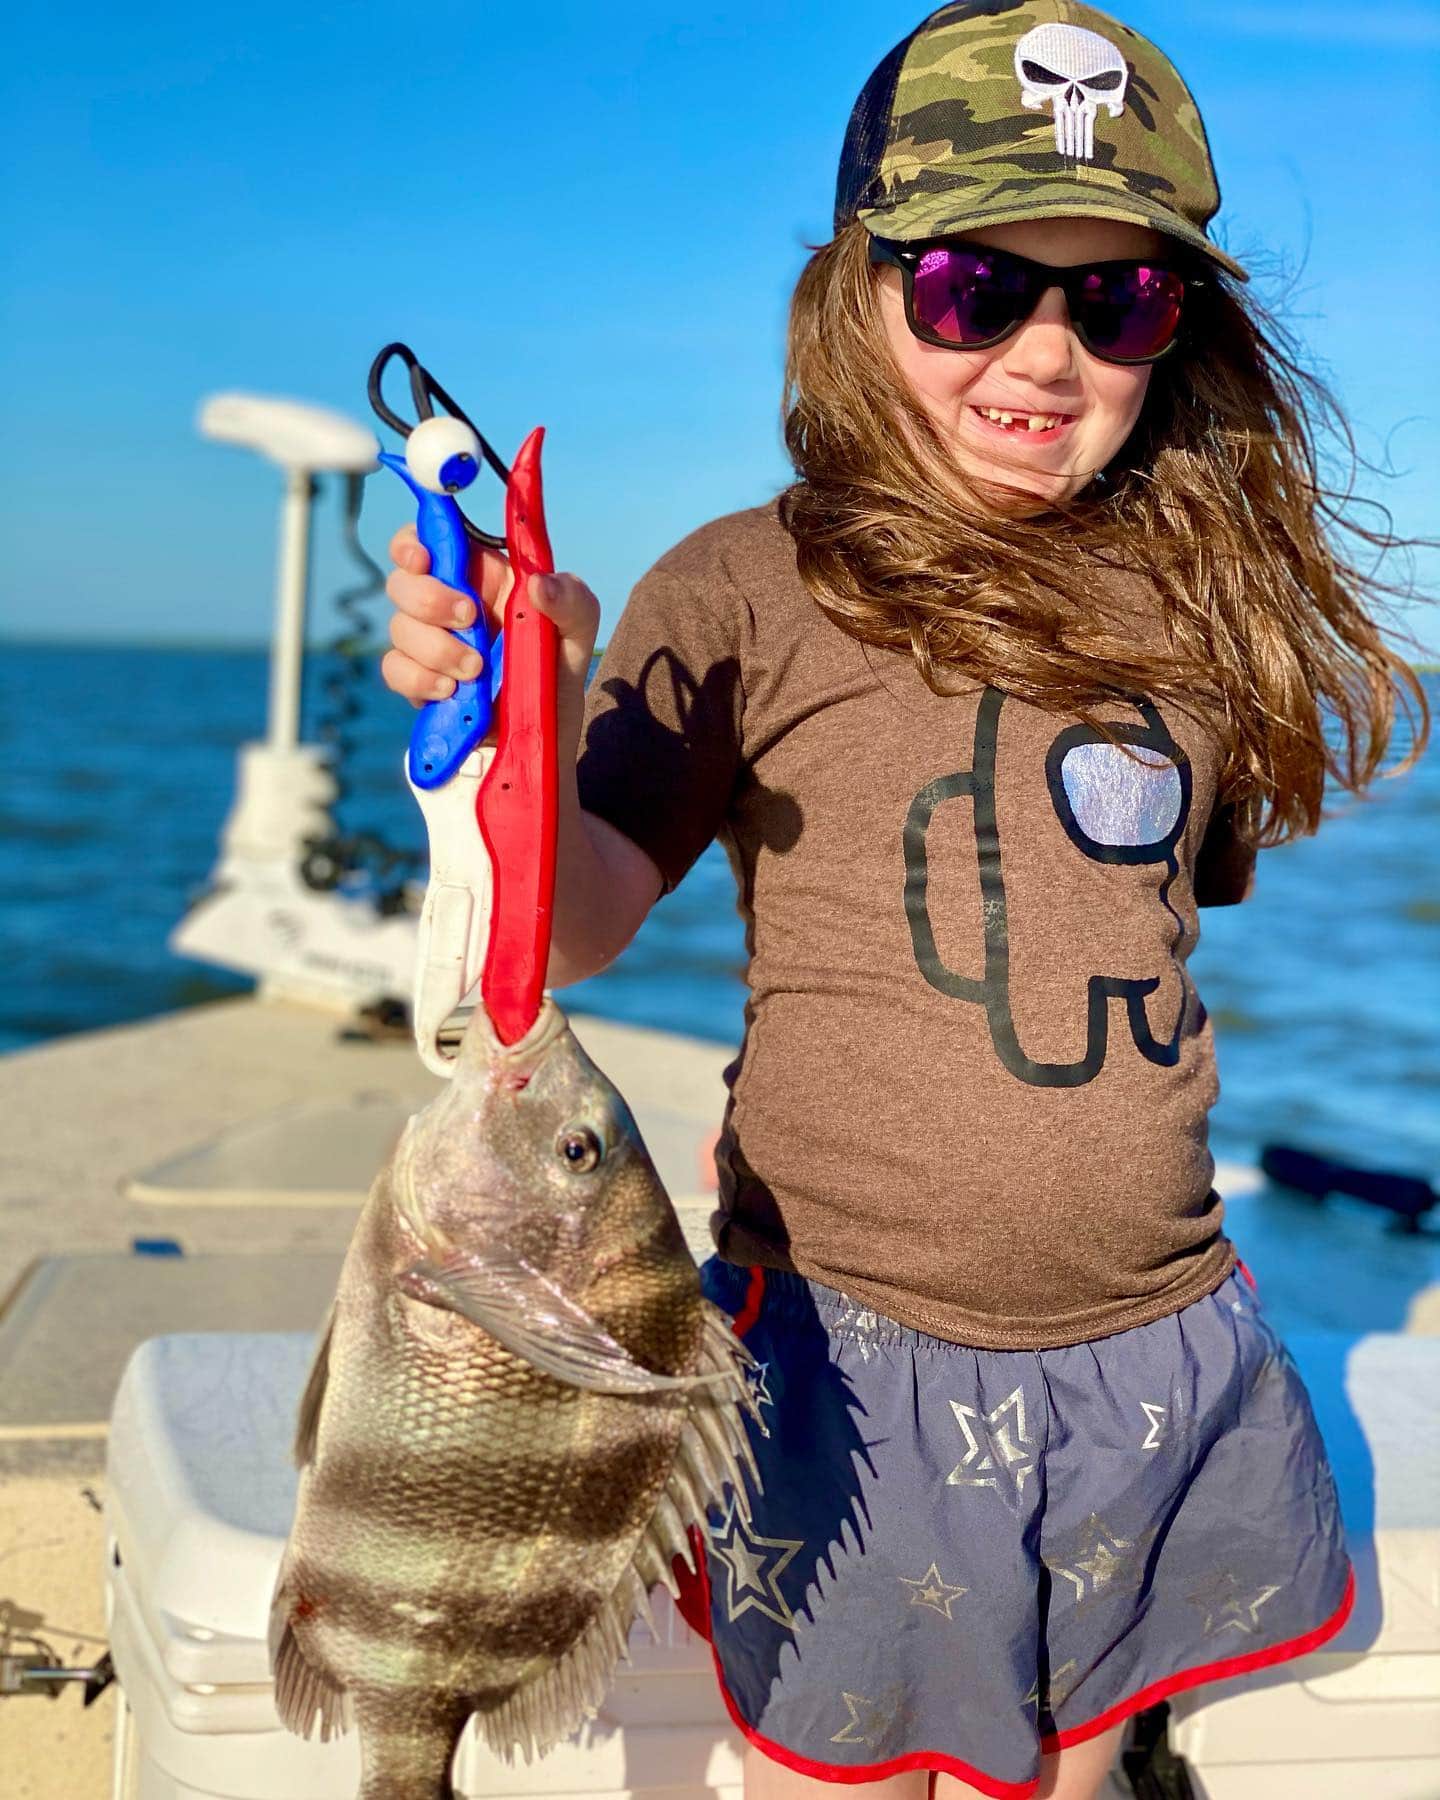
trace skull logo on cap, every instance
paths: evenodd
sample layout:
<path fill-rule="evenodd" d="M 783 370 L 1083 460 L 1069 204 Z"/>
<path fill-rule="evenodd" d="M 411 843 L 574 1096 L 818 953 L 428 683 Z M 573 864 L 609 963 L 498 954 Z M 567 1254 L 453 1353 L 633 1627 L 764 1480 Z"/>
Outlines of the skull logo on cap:
<path fill-rule="evenodd" d="M 1129 67 L 1118 49 L 1104 36 L 1081 27 L 1047 21 L 1025 33 L 1015 45 L 1014 62 L 1023 106 L 1032 110 L 1053 109 L 1056 151 L 1063 156 L 1091 161 L 1094 153 L 1094 123 L 1100 103 L 1106 106 L 1111 119 L 1122 115 Z"/>

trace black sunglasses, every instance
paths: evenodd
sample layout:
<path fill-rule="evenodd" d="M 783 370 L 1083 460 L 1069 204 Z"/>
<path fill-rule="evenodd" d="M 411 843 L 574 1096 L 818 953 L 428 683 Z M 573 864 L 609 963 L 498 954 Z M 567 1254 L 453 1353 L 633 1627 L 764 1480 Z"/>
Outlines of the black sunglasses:
<path fill-rule="evenodd" d="M 920 340 L 949 349 L 981 349 L 999 343 L 1019 328 L 1049 289 L 1059 287 L 1065 294 L 1072 326 L 1085 349 L 1102 360 L 1123 365 L 1150 364 L 1172 350 L 1178 338 L 1187 290 L 1205 285 L 1203 277 L 1148 258 L 1130 258 L 1056 267 L 980 244 L 949 242 L 903 244 L 872 236 L 870 262 L 892 264 L 901 270 L 907 323 Z"/>

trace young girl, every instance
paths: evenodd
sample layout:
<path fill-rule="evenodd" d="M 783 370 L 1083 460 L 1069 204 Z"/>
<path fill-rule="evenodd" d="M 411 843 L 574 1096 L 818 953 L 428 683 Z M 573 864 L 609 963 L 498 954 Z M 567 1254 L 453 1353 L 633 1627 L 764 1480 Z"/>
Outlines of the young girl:
<path fill-rule="evenodd" d="M 1098 1794 L 1127 1716 L 1180 1688 L 1306 1653 L 1341 1628 L 1354 1593 L 1333 1481 L 1302 1383 L 1224 1233 L 1205 1126 L 1217 1090 L 1210 1025 L 1186 970 L 1199 906 L 1243 899 L 1257 847 L 1315 829 L 1326 771 L 1358 792 L 1385 753 L 1397 690 L 1424 697 L 1364 605 L 1381 591 L 1329 541 L 1306 411 L 1327 398 L 1278 348 L 1235 263 L 1205 235 L 1219 200 L 1196 105 L 1165 57 L 1135 31 L 1070 0 L 964 0 L 932 14 L 879 65 L 855 107 L 841 157 L 834 236 L 806 266 L 791 311 L 784 429 L 799 479 L 772 503 L 713 521 L 664 556 L 637 587 L 585 695 L 598 603 L 573 575 L 534 583 L 532 596 L 562 632 L 562 729 L 579 762 L 564 794 L 551 984 L 604 968 L 717 835 L 733 862 L 749 950 L 747 1024 L 717 1154 L 721 1195 L 704 1282 L 758 1359 L 763 1491 L 751 1517 L 713 1514 L 695 1606 L 748 1754 L 747 1795 L 779 1800 L 831 1782 L 878 1784 L 893 1799 Z M 470 614 L 405 530 L 395 538 L 389 685 L 417 702 L 449 693 L 474 659 L 443 627 Z M 508 573 L 487 555 L 476 583 L 498 620 Z"/>

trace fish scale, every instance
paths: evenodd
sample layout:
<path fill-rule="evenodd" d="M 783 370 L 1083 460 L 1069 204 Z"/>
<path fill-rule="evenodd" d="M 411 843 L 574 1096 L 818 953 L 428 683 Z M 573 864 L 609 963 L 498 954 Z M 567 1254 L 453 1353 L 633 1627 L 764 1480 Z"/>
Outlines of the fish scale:
<path fill-rule="evenodd" d="M 534 1029 L 506 1047 L 479 1011 L 469 1023 L 450 1086 L 410 1123 L 358 1222 L 302 1406 L 295 1450 L 302 1470 L 297 1509 L 272 1601 L 271 1648 L 279 1713 L 302 1736 L 358 1727 L 364 1772 L 360 1800 L 445 1800 L 455 1745 L 470 1718 L 502 1757 L 539 1755 L 595 1713 L 653 1584 L 674 1589 L 673 1558 L 693 1566 L 689 1532 L 732 1493 L 746 1513 L 755 1471 L 745 1421 L 763 1430 L 745 1374 L 751 1358 L 704 1296 L 678 1221 L 628 1111 L 548 999 Z M 565 1144 L 584 1146 L 586 1167 L 575 1169 Z"/>

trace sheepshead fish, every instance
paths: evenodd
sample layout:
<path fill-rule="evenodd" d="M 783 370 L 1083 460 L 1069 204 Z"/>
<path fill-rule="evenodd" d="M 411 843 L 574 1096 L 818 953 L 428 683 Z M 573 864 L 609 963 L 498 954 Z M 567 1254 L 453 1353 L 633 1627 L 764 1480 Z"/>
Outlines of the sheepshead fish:
<path fill-rule="evenodd" d="M 302 1470 L 296 1513 L 272 1600 L 270 1646 L 278 1712 L 291 1731 L 325 1736 L 358 1725 L 364 1770 L 359 1800 L 441 1800 L 452 1795 L 451 1760 L 468 1720 L 504 1759 L 540 1755 L 597 1711 L 638 1614 L 652 1624 L 647 1593 L 657 1583 L 675 1593 L 674 1557 L 694 1567 L 687 1532 L 730 1485 L 743 1509 L 756 1473 L 743 1417 L 759 1418 L 746 1374 L 750 1359 L 721 1311 L 704 1298 L 676 1216 L 624 1102 L 580 1047 L 560 1010 L 548 998 L 532 1031 L 506 1048 L 477 1008 L 446 1090 L 410 1122 L 359 1219 L 300 1410 L 295 1453 Z"/>

